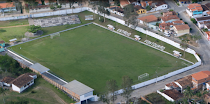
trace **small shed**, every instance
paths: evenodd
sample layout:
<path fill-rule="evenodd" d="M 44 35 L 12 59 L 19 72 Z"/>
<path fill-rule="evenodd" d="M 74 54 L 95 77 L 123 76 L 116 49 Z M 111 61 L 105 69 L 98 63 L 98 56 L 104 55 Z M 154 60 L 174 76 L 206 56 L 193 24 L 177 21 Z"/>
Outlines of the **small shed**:
<path fill-rule="evenodd" d="M 18 40 L 15 38 L 10 40 L 9 40 L 11 45 L 12 45 Z"/>
<path fill-rule="evenodd" d="M 178 58 L 182 56 L 181 52 L 179 52 L 175 50 L 173 51 L 174 55 L 174 56 L 178 57 Z"/>
<path fill-rule="evenodd" d="M 107 25 L 108 27 L 108 29 L 113 30 L 115 29 L 114 26 L 113 26 L 109 24 Z"/>
<path fill-rule="evenodd" d="M 5 43 L 4 41 L 0 41 L 0 52 L 3 52 L 4 51 Z"/>

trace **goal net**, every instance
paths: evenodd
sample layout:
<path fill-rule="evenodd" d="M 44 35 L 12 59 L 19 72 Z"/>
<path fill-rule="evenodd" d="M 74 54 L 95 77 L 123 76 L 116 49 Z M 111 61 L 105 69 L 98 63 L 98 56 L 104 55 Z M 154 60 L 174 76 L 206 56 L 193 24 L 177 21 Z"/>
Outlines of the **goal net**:
<path fill-rule="evenodd" d="M 143 74 L 139 76 L 138 75 L 138 80 L 140 80 L 144 78 L 149 76 L 149 74 L 147 73 L 145 73 Z"/>
<path fill-rule="evenodd" d="M 56 33 L 50 34 L 50 38 L 53 39 L 53 37 L 58 36 L 60 36 L 60 33 L 58 32 Z"/>

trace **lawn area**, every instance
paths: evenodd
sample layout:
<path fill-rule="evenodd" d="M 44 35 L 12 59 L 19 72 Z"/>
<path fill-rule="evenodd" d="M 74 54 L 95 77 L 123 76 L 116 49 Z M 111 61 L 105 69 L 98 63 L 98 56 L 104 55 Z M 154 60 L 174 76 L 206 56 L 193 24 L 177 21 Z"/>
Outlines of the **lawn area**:
<path fill-rule="evenodd" d="M 169 101 L 159 94 L 157 93 L 152 93 L 150 94 L 145 96 L 145 98 L 153 104 L 174 104 L 174 103 Z"/>
<path fill-rule="evenodd" d="M 24 37 L 26 37 L 24 35 L 27 30 L 27 26 L 22 26 L 24 27 L 18 27 L 6 28 L 0 29 L 0 40 L 4 40 L 5 42 L 9 42 L 10 38 L 11 39 L 17 38 L 19 41 Z"/>
<path fill-rule="evenodd" d="M 181 68 L 186 66 L 186 64 L 191 65 L 186 62 L 168 55 L 149 47 L 131 40 L 107 30 L 92 24 L 91 25 L 85 26 L 72 30 L 62 33 L 60 37 L 55 37 L 53 40 L 48 37 L 42 38 L 37 40 L 11 47 L 11 49 L 20 54 L 40 63 L 45 66 L 49 68 L 52 72 L 66 80 L 71 81 L 75 79 L 95 89 L 95 93 L 99 93 L 105 90 L 106 81 L 111 79 L 115 79 L 120 86 L 121 82 L 121 78 L 126 75 L 131 77 L 135 83 L 138 83 L 156 77 L 155 71 L 157 71 L 159 76 Z M 147 73 L 151 76 L 138 82 L 138 76 L 145 73 Z"/>
<path fill-rule="evenodd" d="M 60 104 L 62 103 L 60 99 L 60 98 L 66 102 L 66 103 L 70 104 L 75 102 L 70 98 L 64 94 L 64 93 L 57 89 L 52 85 L 48 82 L 41 78 L 39 78 L 35 80 L 35 84 L 28 89 L 22 93 L 19 94 L 19 93 L 7 90 L 6 93 L 5 98 L 6 104 L 10 104 L 12 100 L 12 102 L 24 101 L 29 102 L 26 104 Z M 2 95 L 1 93 L 0 97 L 1 99 L 2 97 Z M 2 100 L 2 99 L 0 101 L 1 104 Z M 22 103 L 20 104 L 25 104 L 26 103 Z M 17 104 L 16 102 L 15 104 Z M 21 103 L 17 103 L 19 104 Z"/>
<path fill-rule="evenodd" d="M 0 21 L 0 27 L 4 27 L 13 26 L 24 25 L 28 25 L 29 23 L 28 24 L 28 19 L 21 19 L 19 20 L 4 21 Z"/>

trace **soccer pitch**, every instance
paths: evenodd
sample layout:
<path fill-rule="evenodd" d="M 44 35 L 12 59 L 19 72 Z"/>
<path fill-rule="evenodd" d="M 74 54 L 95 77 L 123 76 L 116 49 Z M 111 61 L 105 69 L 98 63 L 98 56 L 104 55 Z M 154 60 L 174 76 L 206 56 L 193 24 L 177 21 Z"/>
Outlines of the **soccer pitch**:
<path fill-rule="evenodd" d="M 91 25 L 81 27 L 61 33 L 60 32 L 60 37 L 58 36 L 51 39 L 49 36 L 44 38 L 39 39 L 29 42 L 12 47 L 11 48 L 13 51 L 39 63 L 49 68 L 51 72 L 60 77 L 68 81 L 71 81 L 75 79 L 95 89 L 95 93 L 100 93 L 105 90 L 106 82 L 111 79 L 116 80 L 120 88 L 122 76 L 129 76 L 134 80 L 135 84 L 140 82 L 138 80 L 138 76 L 145 73 L 148 73 L 150 77 L 144 80 L 155 78 L 157 72 L 159 76 L 181 68 L 186 67 L 187 62 L 181 60 L 149 47 L 132 40 L 126 38 L 117 34 L 102 28 L 93 24 L 89 24 Z"/>

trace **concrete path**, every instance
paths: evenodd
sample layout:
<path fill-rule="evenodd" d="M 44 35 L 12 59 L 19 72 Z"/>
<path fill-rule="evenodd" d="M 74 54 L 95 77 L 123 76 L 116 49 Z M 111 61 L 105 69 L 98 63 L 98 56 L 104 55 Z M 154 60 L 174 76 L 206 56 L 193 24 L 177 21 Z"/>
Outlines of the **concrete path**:
<path fill-rule="evenodd" d="M 6 28 L 19 27 L 28 26 L 30 25 L 18 25 L 16 26 L 12 26 L 4 27 L 0 27 L 1 28 Z"/>
<path fill-rule="evenodd" d="M 29 25 L 34 25 L 34 20 L 32 18 L 28 18 Z"/>

